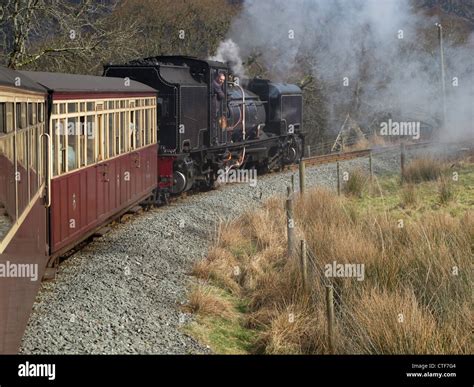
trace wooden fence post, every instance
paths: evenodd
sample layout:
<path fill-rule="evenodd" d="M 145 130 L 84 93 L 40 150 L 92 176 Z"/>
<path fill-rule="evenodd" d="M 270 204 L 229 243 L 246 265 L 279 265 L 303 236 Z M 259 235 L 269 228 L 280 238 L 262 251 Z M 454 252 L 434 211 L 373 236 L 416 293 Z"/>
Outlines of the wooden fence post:
<path fill-rule="evenodd" d="M 307 145 L 307 157 L 311 157 L 311 146 L 309 145 Z"/>
<path fill-rule="evenodd" d="M 300 190 L 300 194 L 303 195 L 305 190 L 305 162 L 302 160 L 300 160 L 299 167 L 299 176 Z"/>
<path fill-rule="evenodd" d="M 334 354 L 334 336 L 333 338 L 334 330 L 334 304 L 333 291 L 333 287 L 333 285 L 326 286 L 326 298 L 327 308 L 328 330 L 328 343 L 330 354 Z"/>
<path fill-rule="evenodd" d="M 287 223 L 287 227 L 288 249 L 288 258 L 292 257 L 295 251 L 295 226 L 294 217 L 293 204 L 293 200 L 290 187 L 288 187 L 288 197 L 286 201 Z"/>
<path fill-rule="evenodd" d="M 293 173 L 291 176 L 291 189 L 292 193 L 295 192 L 295 176 Z"/>

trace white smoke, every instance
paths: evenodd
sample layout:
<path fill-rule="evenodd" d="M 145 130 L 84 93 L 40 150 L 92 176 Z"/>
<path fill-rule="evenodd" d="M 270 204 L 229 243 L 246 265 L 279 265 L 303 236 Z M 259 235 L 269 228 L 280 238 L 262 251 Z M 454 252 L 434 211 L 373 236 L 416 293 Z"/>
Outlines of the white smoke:
<path fill-rule="evenodd" d="M 215 56 L 210 57 L 209 60 L 212 60 L 221 62 L 228 63 L 233 73 L 237 76 L 241 78 L 245 77 L 246 73 L 240 53 L 240 49 L 238 45 L 231 39 L 226 39 L 220 43 Z"/>
<path fill-rule="evenodd" d="M 266 1 L 246 0 L 240 15 L 232 24 L 228 40 L 219 46 L 221 51 L 240 53 L 243 58 L 256 57 L 270 72 L 269 77 L 279 80 L 295 79 L 295 73 L 301 75 L 302 63 L 325 86 L 331 122 L 334 128 L 340 126 L 346 115 L 347 108 L 357 91 L 359 105 L 357 109 L 361 117 L 370 113 L 388 111 L 400 117 L 420 120 L 436 126 L 441 122 L 441 93 L 439 52 L 437 48 L 437 30 L 435 23 L 441 21 L 435 16 L 429 17 L 413 6 L 411 0 L 291 0 L 270 0 Z M 450 32 L 446 25 L 445 32 L 445 46 L 448 136 L 456 133 L 468 133 L 473 131 L 474 71 L 473 67 L 474 35 L 464 44 L 449 39 Z M 232 49 L 224 50 L 229 45 Z"/>

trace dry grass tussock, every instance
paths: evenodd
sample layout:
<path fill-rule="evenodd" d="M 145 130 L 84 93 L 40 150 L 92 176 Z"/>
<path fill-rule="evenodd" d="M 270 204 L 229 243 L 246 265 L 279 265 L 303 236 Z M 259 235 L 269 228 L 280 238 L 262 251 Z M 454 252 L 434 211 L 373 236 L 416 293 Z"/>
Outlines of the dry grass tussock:
<path fill-rule="evenodd" d="M 445 168 L 442 161 L 433 158 L 427 157 L 423 157 L 412 160 L 405 168 L 403 178 L 405 182 L 412 183 L 419 183 L 425 181 L 430 181 L 439 179 L 442 175 Z"/>

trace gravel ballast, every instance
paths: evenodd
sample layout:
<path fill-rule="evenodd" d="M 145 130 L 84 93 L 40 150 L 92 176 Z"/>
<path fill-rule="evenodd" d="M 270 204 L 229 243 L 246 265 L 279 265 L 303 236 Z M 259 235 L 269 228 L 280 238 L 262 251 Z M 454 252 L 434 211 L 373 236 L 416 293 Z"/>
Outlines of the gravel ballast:
<path fill-rule="evenodd" d="M 3 239 L 11 228 L 12 227 L 12 223 L 8 216 L 2 214 L 2 209 L 0 206 L 0 241 Z"/>
<path fill-rule="evenodd" d="M 168 206 L 157 208 L 134 217 L 127 222 L 112 227 L 112 231 L 90 243 L 61 264 L 56 279 L 42 284 L 22 344 L 21 353 L 28 354 L 113 354 L 136 353 L 173 354 L 208 353 L 208 349 L 184 333 L 182 327 L 193 317 L 182 312 L 179 305 L 186 301 L 186 293 L 190 280 L 189 273 L 194 262 L 206 254 L 218 223 L 222 220 L 236 217 L 247 209 L 257 207 L 272 195 L 284 195 L 292 172 L 286 172 L 258 177 L 258 184 L 254 188 L 247 184 L 224 185 L 215 190 L 180 199 Z M 334 163 L 316 167 L 307 168 L 307 187 L 317 186 L 336 187 L 336 167 Z M 378 174 L 399 169 L 399 151 L 373 156 L 374 173 Z M 341 162 L 341 170 L 349 170 L 359 167 L 368 172 L 368 157 Z"/>

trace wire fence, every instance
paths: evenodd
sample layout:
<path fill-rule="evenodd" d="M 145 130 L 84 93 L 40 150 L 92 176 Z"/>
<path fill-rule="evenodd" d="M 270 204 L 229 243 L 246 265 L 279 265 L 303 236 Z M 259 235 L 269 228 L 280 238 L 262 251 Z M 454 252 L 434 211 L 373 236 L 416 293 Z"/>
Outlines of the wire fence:
<path fill-rule="evenodd" d="M 318 252 L 311 250 L 310 246 L 303 241 L 301 251 L 296 248 L 297 243 L 294 230 L 291 234 L 290 241 L 290 226 L 288 232 L 288 247 L 289 257 L 299 257 L 299 261 L 303 288 L 310 277 L 309 292 L 315 304 L 321 302 L 322 290 L 326 288 L 330 289 L 329 293 L 335 296 L 325 302 L 333 302 L 335 307 L 334 322 L 330 315 L 330 305 L 327 306 L 328 332 L 328 346 L 331 352 L 334 341 L 338 342 L 338 348 L 346 348 L 349 352 L 354 348 L 360 348 L 360 343 L 363 342 L 364 350 L 371 353 L 380 353 L 382 349 L 377 346 L 370 337 L 368 328 L 362 325 L 359 313 L 364 312 L 354 310 L 354 305 L 347 303 L 348 294 L 344 294 L 344 289 L 336 279 L 327 276 L 325 272 L 325 264 L 318 257 Z M 454 155 L 474 153 L 474 142 L 458 144 L 458 143 L 433 145 L 426 147 L 407 147 L 402 144 L 376 152 L 371 153 L 367 165 L 367 170 L 370 174 L 369 178 L 374 180 L 374 187 L 381 191 L 381 187 L 377 178 L 378 173 L 391 172 L 400 176 L 400 182 L 403 183 L 403 177 L 404 169 L 411 160 L 422 157 L 429 157 L 439 159 L 448 159 Z M 385 158 L 385 169 L 373 165 L 375 155 L 380 155 Z M 292 182 L 292 188 L 287 191 L 287 206 L 292 208 L 293 204 L 288 204 L 288 200 L 292 200 L 295 195 L 294 176 Z M 295 224 L 293 210 L 287 212 L 287 224 Z M 343 333 L 336 339 L 330 336 L 335 332 Z M 339 171 L 334 171 L 339 181 Z M 304 179 L 305 169 L 300 177 Z M 346 341 L 342 344 L 340 340 Z M 319 290 L 319 294 L 314 293 Z"/>

